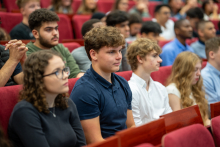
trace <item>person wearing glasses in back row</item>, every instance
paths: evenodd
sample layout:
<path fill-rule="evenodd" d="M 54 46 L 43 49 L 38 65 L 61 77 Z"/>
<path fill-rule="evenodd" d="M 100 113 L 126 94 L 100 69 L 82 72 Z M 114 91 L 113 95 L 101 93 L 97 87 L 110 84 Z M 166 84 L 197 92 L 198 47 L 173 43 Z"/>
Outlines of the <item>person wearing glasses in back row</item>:
<path fill-rule="evenodd" d="M 62 147 L 78 147 L 86 145 L 85 137 L 79 118 L 76 106 L 71 99 L 67 99 L 67 94 L 69 90 L 68 83 L 68 76 L 70 75 L 70 71 L 69 67 L 66 67 L 64 61 L 62 57 L 58 52 L 51 50 L 41 50 L 30 55 L 26 60 L 24 64 L 24 80 L 23 89 L 20 94 L 20 102 L 18 102 L 14 108 L 9 121 L 8 132 L 8 136 L 14 147 Z"/>

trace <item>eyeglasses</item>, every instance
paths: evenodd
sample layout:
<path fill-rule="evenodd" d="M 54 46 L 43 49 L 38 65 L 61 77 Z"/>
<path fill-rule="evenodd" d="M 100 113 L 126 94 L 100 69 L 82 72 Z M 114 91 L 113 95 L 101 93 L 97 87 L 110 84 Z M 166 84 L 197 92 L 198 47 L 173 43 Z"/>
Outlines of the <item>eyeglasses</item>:
<path fill-rule="evenodd" d="M 69 67 L 65 67 L 63 70 L 59 69 L 56 71 L 50 74 L 44 75 L 42 76 L 44 77 L 49 76 L 54 74 L 58 77 L 56 78 L 63 79 L 64 72 L 67 73 L 68 77 L 70 75 L 70 71 Z"/>

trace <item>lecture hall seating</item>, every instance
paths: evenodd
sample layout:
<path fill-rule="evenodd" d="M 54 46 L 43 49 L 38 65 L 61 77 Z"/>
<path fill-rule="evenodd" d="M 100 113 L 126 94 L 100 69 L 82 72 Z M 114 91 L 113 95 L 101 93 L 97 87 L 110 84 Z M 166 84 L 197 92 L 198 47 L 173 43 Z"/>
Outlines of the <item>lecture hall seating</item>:
<path fill-rule="evenodd" d="M 213 135 L 214 140 L 216 145 L 216 147 L 220 147 L 220 116 L 219 116 L 212 118 L 211 123 L 211 127 Z"/>
<path fill-rule="evenodd" d="M 220 115 L 220 102 L 215 102 L 217 103 L 212 103 L 210 104 L 211 118 L 212 118 L 216 117 Z"/>
<path fill-rule="evenodd" d="M 166 133 L 168 133 L 181 128 L 189 125 L 196 124 L 202 124 L 203 126 L 203 122 L 198 105 L 194 105 L 177 111 L 160 116 L 165 118 Z"/>
<path fill-rule="evenodd" d="M 12 10 L 16 10 L 17 9 L 18 10 L 19 9 L 17 5 L 16 4 L 16 0 L 3 0 L 3 2 L 7 11 L 7 12 L 11 12 Z"/>

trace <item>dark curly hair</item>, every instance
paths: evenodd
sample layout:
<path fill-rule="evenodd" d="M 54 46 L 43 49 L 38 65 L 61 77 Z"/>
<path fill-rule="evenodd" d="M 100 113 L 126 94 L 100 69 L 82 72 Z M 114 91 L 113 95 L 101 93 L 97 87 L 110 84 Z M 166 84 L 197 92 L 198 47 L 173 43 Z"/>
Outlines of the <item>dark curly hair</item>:
<path fill-rule="evenodd" d="M 125 41 L 123 35 L 121 35 L 120 31 L 114 27 L 96 27 L 94 28 L 88 32 L 86 34 L 84 37 L 85 49 L 90 60 L 91 60 L 90 51 L 92 49 L 98 52 L 100 48 L 105 47 L 103 46 L 112 47 L 117 47 L 125 45 Z"/>
<path fill-rule="evenodd" d="M 43 77 L 45 70 L 49 63 L 48 60 L 50 60 L 53 56 L 57 56 L 63 59 L 61 55 L 58 52 L 50 50 L 42 50 L 31 54 L 26 60 L 24 64 L 24 71 L 23 69 L 24 76 L 23 89 L 20 93 L 20 100 L 25 100 L 29 102 L 35 106 L 38 110 L 40 112 L 49 113 L 48 106 L 44 92 L 45 88 Z M 55 99 L 55 107 L 59 107 L 63 109 L 65 109 L 68 107 L 66 98 L 68 94 L 59 94 Z"/>
<path fill-rule="evenodd" d="M 29 26 L 31 30 L 35 29 L 39 30 L 38 29 L 41 27 L 42 23 L 47 22 L 56 22 L 60 20 L 56 13 L 51 11 L 47 9 L 38 9 L 31 13 L 28 20 Z"/>

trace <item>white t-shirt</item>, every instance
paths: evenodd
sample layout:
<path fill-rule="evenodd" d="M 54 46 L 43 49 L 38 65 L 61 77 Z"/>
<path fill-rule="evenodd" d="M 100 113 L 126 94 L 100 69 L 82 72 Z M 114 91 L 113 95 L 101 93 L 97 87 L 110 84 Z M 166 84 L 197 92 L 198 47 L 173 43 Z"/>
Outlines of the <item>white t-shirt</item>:
<path fill-rule="evenodd" d="M 177 96 L 179 98 L 181 98 L 181 95 L 178 89 L 177 88 L 175 83 L 172 83 L 170 84 L 166 87 L 168 94 L 173 94 Z M 194 100 L 193 101 L 193 105 L 196 105 L 195 99 L 194 98 L 191 92 L 190 99 Z"/>

